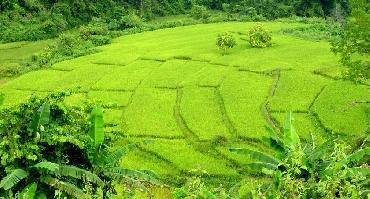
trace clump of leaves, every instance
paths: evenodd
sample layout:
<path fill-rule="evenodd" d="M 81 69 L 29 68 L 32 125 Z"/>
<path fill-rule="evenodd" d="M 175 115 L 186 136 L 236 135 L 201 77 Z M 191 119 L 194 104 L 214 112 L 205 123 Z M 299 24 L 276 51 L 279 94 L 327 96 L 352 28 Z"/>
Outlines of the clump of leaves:
<path fill-rule="evenodd" d="M 351 13 L 342 31 L 340 36 L 332 41 L 332 49 L 335 53 L 339 54 L 341 58 L 340 60 L 343 66 L 347 67 L 349 70 L 345 72 L 344 77 L 351 80 L 355 82 L 365 82 L 369 79 L 370 75 L 370 65 L 369 61 L 370 43 L 370 15 L 368 11 L 370 8 L 369 3 L 365 0 L 351 0 Z"/>
<path fill-rule="evenodd" d="M 252 47 L 261 48 L 263 48 L 268 47 L 272 45 L 272 37 L 270 32 L 265 29 L 264 28 L 261 24 L 258 24 L 258 25 L 252 28 L 249 32 L 249 42 Z"/>
<path fill-rule="evenodd" d="M 158 183 L 153 173 L 149 171 L 132 170 L 118 167 L 118 162 L 125 153 L 125 149 L 111 150 L 105 142 L 103 111 L 100 106 L 96 106 L 92 109 L 88 123 L 87 111 L 91 110 L 89 106 L 69 108 L 63 104 L 64 98 L 69 94 L 64 93 L 53 93 L 43 98 L 33 96 L 27 102 L 17 106 L 0 109 L 0 158 L 1 162 L 0 167 L 0 197 L 5 196 L 13 197 L 13 193 L 23 195 L 27 198 L 33 198 L 37 193 L 50 197 L 59 193 L 61 197 L 88 198 L 92 197 L 103 198 L 114 193 L 113 181 L 132 188 L 137 187 L 144 189 L 146 184 Z"/>
<path fill-rule="evenodd" d="M 198 5 L 194 5 L 191 10 L 190 13 L 190 14 L 193 18 L 198 20 L 200 19 L 204 20 L 208 20 L 210 17 L 211 16 L 210 13 L 205 6 Z"/>
<path fill-rule="evenodd" d="M 226 51 L 236 46 L 236 41 L 234 37 L 230 33 L 226 32 L 224 33 L 222 33 L 217 36 L 216 44 L 221 51 L 222 49 L 222 53 L 225 54 L 228 52 Z"/>
<path fill-rule="evenodd" d="M 364 144 L 358 149 L 353 152 L 351 152 L 345 143 L 337 140 L 330 139 L 317 147 L 313 140 L 312 145 L 303 146 L 292 124 L 293 118 L 291 112 L 287 117 L 284 128 L 283 136 L 281 137 L 272 128 L 268 128 L 269 136 L 263 139 L 276 152 L 275 156 L 262 152 L 249 149 L 239 148 L 234 148 L 230 150 L 240 154 L 246 155 L 258 161 L 245 165 L 248 167 L 273 177 L 274 183 L 263 185 L 251 193 L 249 197 L 256 198 L 357 198 L 364 197 L 369 186 L 368 181 L 370 174 L 366 160 L 366 156 L 370 156 L 370 148 Z"/>
<path fill-rule="evenodd" d="M 183 186 L 179 188 L 176 188 L 173 193 L 173 198 L 176 199 L 182 199 L 207 198 L 211 199 L 216 198 L 231 198 L 229 194 L 224 191 L 226 190 L 221 187 L 213 188 L 212 188 L 204 183 L 203 178 L 207 176 L 208 175 L 206 171 L 197 169 L 195 169 L 190 171 L 190 173 L 194 175 L 193 176 L 188 178 Z"/>

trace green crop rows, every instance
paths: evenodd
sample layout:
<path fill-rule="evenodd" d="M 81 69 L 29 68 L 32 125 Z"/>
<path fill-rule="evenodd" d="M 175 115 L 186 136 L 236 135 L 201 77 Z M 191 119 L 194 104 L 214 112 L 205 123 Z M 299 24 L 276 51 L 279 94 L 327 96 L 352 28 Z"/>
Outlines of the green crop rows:
<path fill-rule="evenodd" d="M 353 139 L 367 135 L 369 124 L 368 118 L 370 95 L 369 87 L 365 85 L 356 85 L 337 79 L 340 70 L 336 56 L 331 53 L 329 44 L 323 41 L 317 42 L 304 40 L 279 34 L 280 28 L 298 26 L 303 24 L 265 23 L 266 28 L 273 32 L 273 47 L 264 49 L 252 49 L 246 41 L 248 30 L 255 24 L 234 22 L 180 27 L 124 36 L 116 39 L 110 45 L 99 47 L 99 53 L 61 62 L 47 69 L 30 72 L 0 85 L 0 91 L 6 95 L 5 104 L 10 105 L 21 102 L 33 94 L 41 95 L 47 92 L 69 89 L 76 89 L 77 93 L 69 97 L 65 103 L 72 105 L 78 105 L 89 100 L 103 105 L 105 109 L 105 120 L 108 131 L 113 127 L 131 141 L 140 142 L 149 138 L 154 141 L 131 152 L 121 160 L 121 165 L 129 168 L 142 169 L 151 169 L 162 175 L 171 175 L 188 173 L 194 169 L 206 170 L 211 176 L 225 176 L 234 177 L 245 172 L 241 165 L 249 161 L 229 152 L 228 147 L 237 146 L 264 149 L 261 143 L 262 136 L 266 134 L 264 125 L 271 125 L 278 129 L 283 125 L 284 115 L 293 110 L 297 129 L 305 140 L 311 139 L 311 133 L 319 141 L 332 133 L 352 136 Z M 216 34 L 229 30 L 237 38 L 238 46 L 230 51 L 228 55 L 222 56 L 215 44 Z M 116 138 L 117 147 L 128 140 Z M 0 45 L 0 52 L 10 47 Z"/>

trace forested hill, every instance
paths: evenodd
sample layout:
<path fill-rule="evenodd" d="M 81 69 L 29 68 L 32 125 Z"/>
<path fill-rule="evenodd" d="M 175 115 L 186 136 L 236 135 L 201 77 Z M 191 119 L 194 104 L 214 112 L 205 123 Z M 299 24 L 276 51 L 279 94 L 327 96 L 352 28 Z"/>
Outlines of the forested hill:
<path fill-rule="evenodd" d="M 142 20 L 150 20 L 159 16 L 175 15 L 185 13 L 195 5 L 199 5 L 212 10 L 218 10 L 241 15 L 258 15 L 263 17 L 268 20 L 283 17 L 288 17 L 294 15 L 310 17 L 325 17 L 331 15 L 339 15 L 344 16 L 348 11 L 348 0 L 97 0 L 2 0 L 0 2 L 0 42 L 7 42 L 25 40 L 37 40 L 56 37 L 61 31 L 70 29 L 88 23 L 94 18 L 100 18 L 104 20 L 112 26 L 118 26 L 123 17 L 130 15 L 136 15 Z"/>

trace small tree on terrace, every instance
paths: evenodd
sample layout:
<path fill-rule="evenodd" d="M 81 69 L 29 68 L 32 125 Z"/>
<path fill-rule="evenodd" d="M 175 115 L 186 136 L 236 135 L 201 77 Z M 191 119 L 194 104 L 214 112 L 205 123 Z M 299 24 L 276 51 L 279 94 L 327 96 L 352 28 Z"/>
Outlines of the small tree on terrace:
<path fill-rule="evenodd" d="M 272 45 L 271 41 L 272 39 L 270 32 L 263 28 L 264 27 L 260 24 L 258 24 L 258 25 L 252 28 L 249 33 L 250 39 L 249 41 L 252 47 L 261 48 L 263 48 L 268 47 Z"/>
<path fill-rule="evenodd" d="M 235 38 L 230 34 L 226 32 L 224 33 L 219 34 L 216 41 L 216 45 L 222 50 L 222 53 L 223 55 L 227 53 L 227 50 L 232 48 L 237 45 L 236 44 Z"/>

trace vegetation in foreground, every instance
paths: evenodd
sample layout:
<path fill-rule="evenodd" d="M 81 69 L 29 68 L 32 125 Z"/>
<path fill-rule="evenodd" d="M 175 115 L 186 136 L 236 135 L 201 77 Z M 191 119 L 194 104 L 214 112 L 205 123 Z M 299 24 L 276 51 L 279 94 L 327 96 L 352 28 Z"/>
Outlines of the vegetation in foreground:
<path fill-rule="evenodd" d="M 115 7 L 115 12 L 99 10 L 97 15 L 91 16 L 87 8 L 83 21 L 79 16 L 62 14 L 55 18 L 54 4 L 27 2 L 0 2 L 1 20 L 5 28 L 0 30 L 1 40 L 34 40 L 58 36 L 56 40 L 35 43 L 40 52 L 35 55 L 25 50 L 34 43 L 23 42 L 0 45 L 0 51 L 7 56 L 0 56 L 0 74 L 10 79 L 1 88 L 0 103 L 6 104 L 1 112 L 1 131 L 6 137 L 2 143 L 0 175 L 1 194 L 7 197 L 42 198 L 46 197 L 109 198 L 135 197 L 214 198 L 367 198 L 369 188 L 368 107 L 368 26 L 369 22 L 368 5 L 365 1 L 352 0 L 348 8 L 346 2 L 309 3 L 301 0 L 285 7 L 286 2 L 257 4 L 252 2 L 189 2 L 173 6 L 189 14 L 181 17 L 185 21 L 169 21 L 165 18 L 152 21 L 158 13 L 146 10 L 147 2 L 140 2 L 139 6 L 130 2 L 122 6 L 113 1 L 93 4 L 98 11 L 102 5 Z M 291 14 L 306 16 L 326 16 L 328 21 L 320 19 L 293 18 L 261 23 L 223 23 L 172 28 L 177 26 L 226 21 L 263 21 Z M 78 88 L 72 95 L 52 94 L 46 98 L 32 97 L 28 103 L 23 102 L 32 94 L 42 96 L 60 89 Z M 341 64 L 347 67 L 341 69 L 329 50 L 328 39 L 332 40 L 332 50 L 341 57 Z M 172 189 L 158 184 L 150 170 L 157 172 L 165 184 L 181 188 Z M 290 111 L 294 112 L 299 135 L 294 131 L 291 113 L 283 126 L 284 115 Z M 112 40 L 118 36 L 158 29 L 173 28 L 127 36 Z M 85 105 L 88 100 L 98 102 L 104 109 L 99 106 Z M 48 23 L 39 24 L 45 16 L 53 16 Z M 20 33 L 34 27 L 33 35 Z M 33 20 L 30 26 L 23 24 L 25 18 Z M 10 55 L 25 53 L 14 61 Z M 71 30 L 61 34 L 55 30 Z M 145 145 L 147 137 L 154 141 Z M 19 21 L 7 20 L 10 15 Z M 272 126 L 267 130 L 262 129 L 264 125 Z M 350 83 L 344 79 L 353 80 L 357 85 Z M 166 11 L 172 6 L 157 10 Z M 244 158 L 235 152 L 246 154 Z M 270 147 L 263 145 L 266 140 Z M 167 42 L 162 44 L 157 38 Z M 32 13 L 24 18 L 26 12 Z"/>

